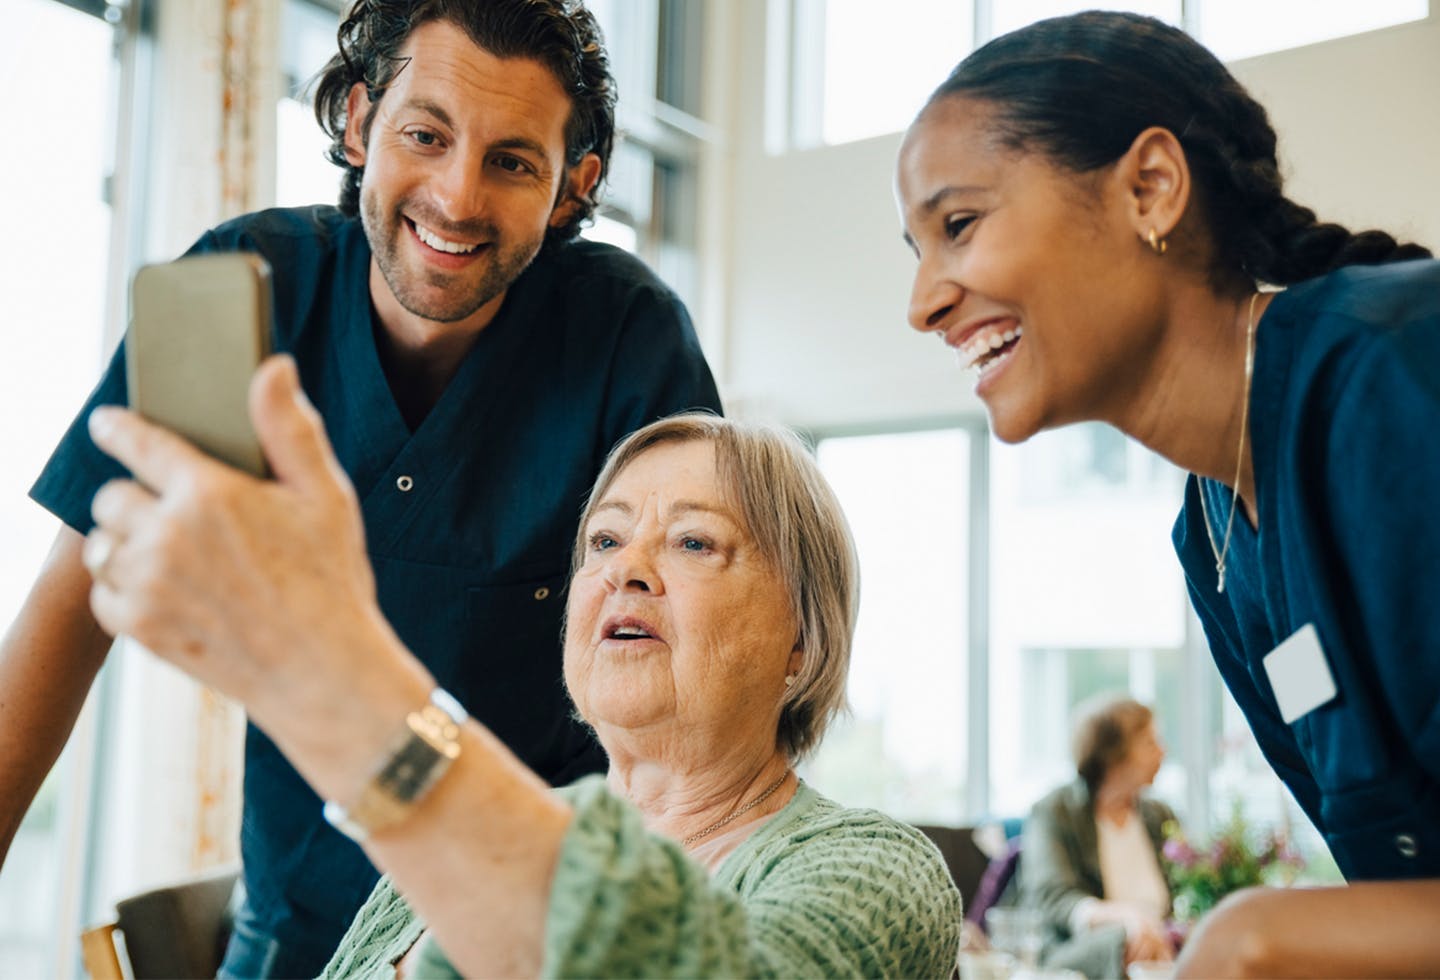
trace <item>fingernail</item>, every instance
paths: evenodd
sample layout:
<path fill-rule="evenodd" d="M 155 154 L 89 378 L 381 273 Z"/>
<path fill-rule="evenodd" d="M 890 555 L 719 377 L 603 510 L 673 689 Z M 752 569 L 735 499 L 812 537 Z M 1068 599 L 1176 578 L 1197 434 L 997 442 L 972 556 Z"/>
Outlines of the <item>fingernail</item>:
<path fill-rule="evenodd" d="M 116 409 L 106 406 L 100 406 L 93 410 L 88 419 L 88 428 L 92 438 L 98 441 L 106 438 L 114 431 Z"/>
<path fill-rule="evenodd" d="M 310 408 L 310 403 L 304 391 L 297 365 L 293 358 L 286 356 L 287 369 L 290 375 L 290 381 L 293 387 L 293 397 L 296 402 L 303 407 Z"/>

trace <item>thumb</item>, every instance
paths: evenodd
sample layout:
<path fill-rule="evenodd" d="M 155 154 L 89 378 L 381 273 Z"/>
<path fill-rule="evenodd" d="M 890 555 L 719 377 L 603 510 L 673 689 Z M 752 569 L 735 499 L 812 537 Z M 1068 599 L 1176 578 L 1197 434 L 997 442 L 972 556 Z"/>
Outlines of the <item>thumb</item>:
<path fill-rule="evenodd" d="M 323 420 L 303 392 L 295 363 L 289 355 L 281 354 L 266 359 L 255 372 L 249 388 L 249 410 L 261 447 L 277 481 L 304 490 L 320 490 L 340 484 L 348 487 L 348 480 L 335 457 L 324 428 Z"/>

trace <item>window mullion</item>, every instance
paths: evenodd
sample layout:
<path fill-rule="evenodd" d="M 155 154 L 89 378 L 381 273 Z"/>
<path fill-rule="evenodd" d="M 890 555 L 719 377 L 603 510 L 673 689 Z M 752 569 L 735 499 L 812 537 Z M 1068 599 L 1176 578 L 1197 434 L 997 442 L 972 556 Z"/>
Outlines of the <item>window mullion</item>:
<path fill-rule="evenodd" d="M 986 425 L 978 424 L 971 429 L 969 474 L 970 480 L 967 574 L 968 594 L 967 704 L 968 746 L 965 811 L 970 819 L 988 815 L 990 802 L 990 686 L 989 682 L 990 620 L 990 499 L 989 434 Z"/>
<path fill-rule="evenodd" d="M 993 7 L 994 0 L 974 0 L 973 12 L 974 22 L 974 41 L 976 48 L 991 39 L 994 24 Z"/>

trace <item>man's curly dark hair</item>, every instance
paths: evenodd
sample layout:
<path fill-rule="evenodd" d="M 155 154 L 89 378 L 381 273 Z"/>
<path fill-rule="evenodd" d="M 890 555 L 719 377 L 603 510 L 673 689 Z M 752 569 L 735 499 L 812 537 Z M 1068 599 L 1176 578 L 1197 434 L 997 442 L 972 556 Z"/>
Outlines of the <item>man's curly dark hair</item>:
<path fill-rule="evenodd" d="M 415 28 L 430 21 L 448 21 L 461 29 L 480 47 L 498 58 L 531 58 L 549 68 L 573 103 L 565 129 L 567 167 L 577 165 L 588 152 L 599 156 L 601 173 L 588 197 L 572 199 L 574 208 L 565 224 L 547 230 L 546 241 L 570 241 L 596 209 L 598 190 L 604 180 L 614 143 L 616 90 L 600 30 L 592 14 L 577 0 L 356 0 L 338 31 L 339 50 L 321 71 L 315 92 L 315 114 L 320 125 L 332 141 L 327 158 L 344 169 L 338 208 L 350 217 L 358 214 L 363 169 L 346 160 L 344 140 L 349 92 L 357 82 L 367 85 L 369 106 L 361 131 L 366 141 L 381 98 L 407 60 L 399 53 Z"/>

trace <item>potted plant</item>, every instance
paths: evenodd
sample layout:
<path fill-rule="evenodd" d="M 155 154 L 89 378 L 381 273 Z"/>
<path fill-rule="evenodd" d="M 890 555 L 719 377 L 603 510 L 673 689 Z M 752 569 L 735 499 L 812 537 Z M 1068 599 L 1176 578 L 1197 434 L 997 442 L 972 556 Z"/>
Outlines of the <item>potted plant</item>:
<path fill-rule="evenodd" d="M 1197 846 L 1188 839 L 1176 823 L 1170 822 L 1164 828 L 1166 839 L 1162 851 L 1164 868 L 1171 890 L 1176 921 L 1193 924 L 1228 894 L 1243 888 L 1265 884 L 1289 884 L 1303 866 L 1302 858 L 1289 844 L 1284 835 L 1272 829 L 1258 830 L 1249 826 L 1237 800 L 1228 819 L 1206 844 Z"/>

